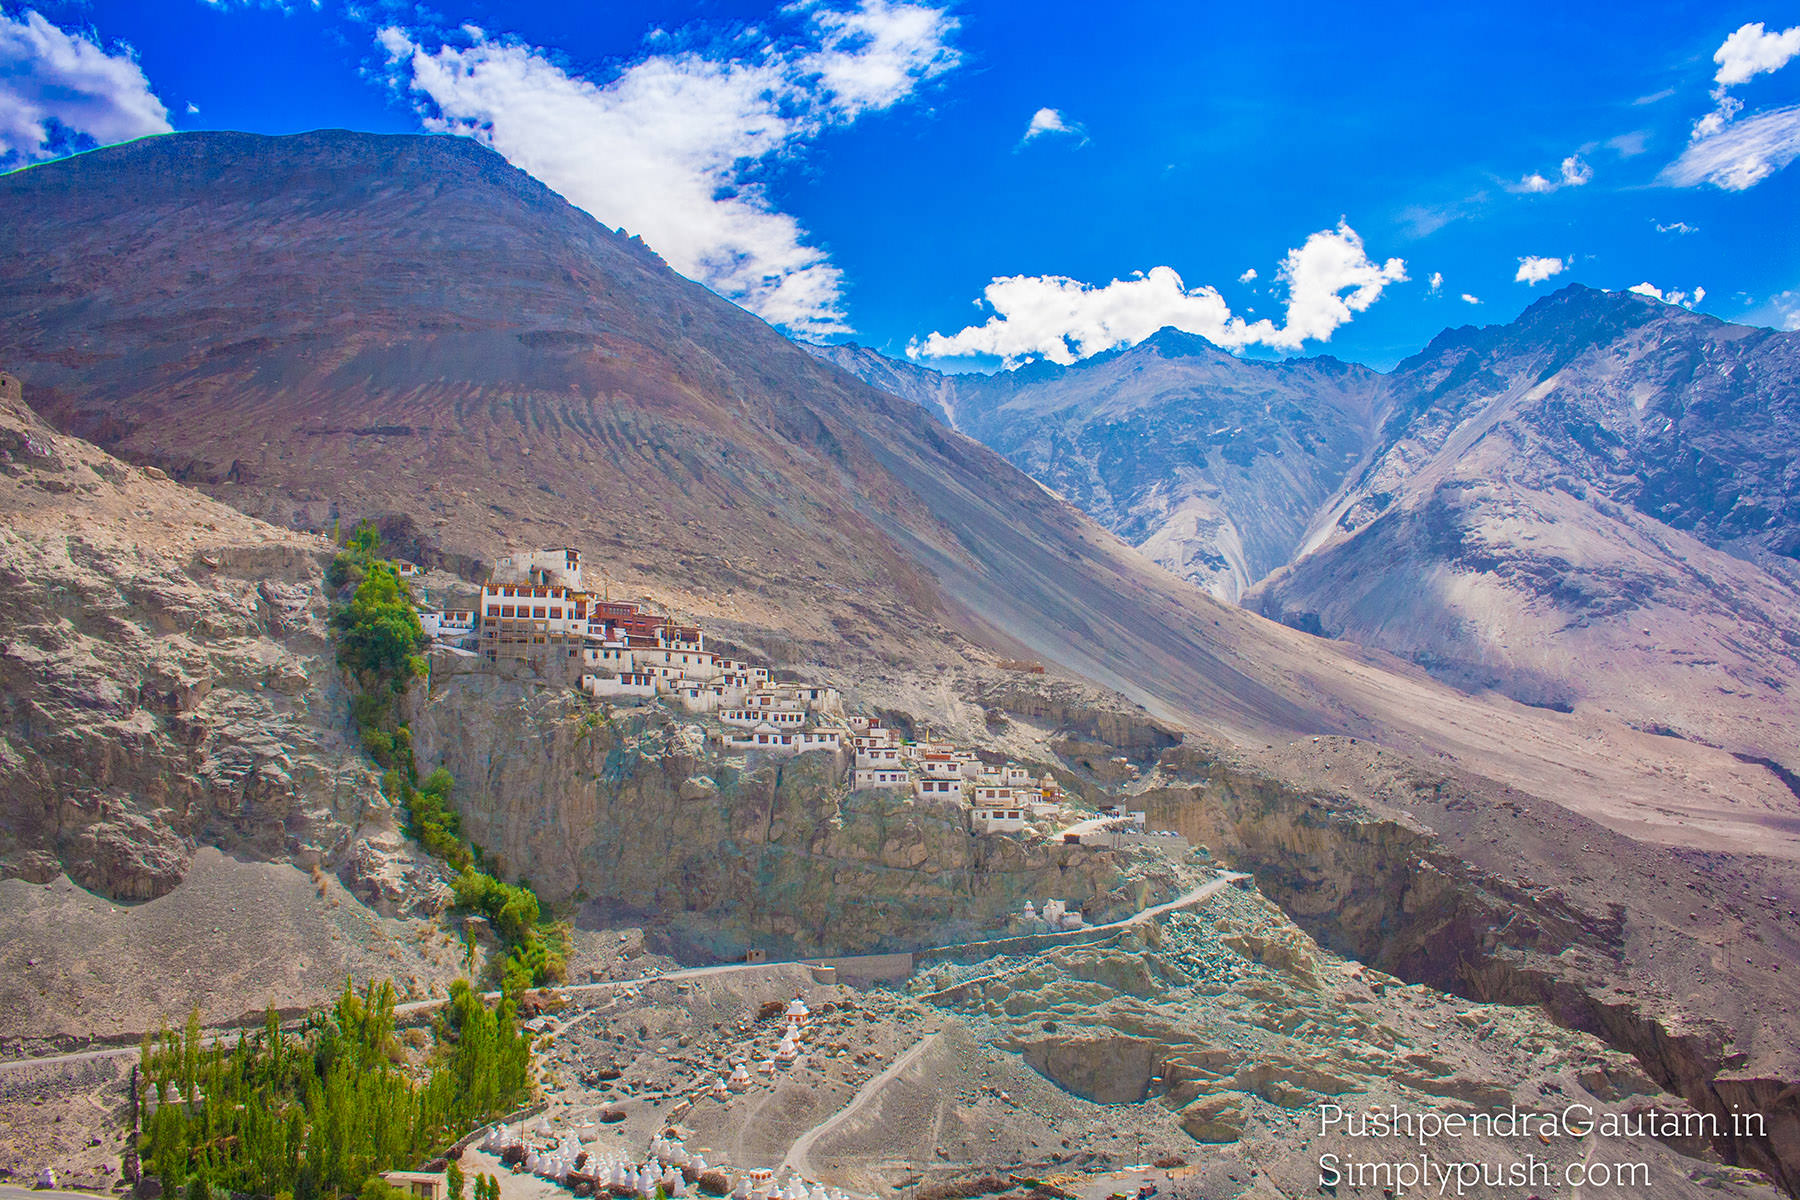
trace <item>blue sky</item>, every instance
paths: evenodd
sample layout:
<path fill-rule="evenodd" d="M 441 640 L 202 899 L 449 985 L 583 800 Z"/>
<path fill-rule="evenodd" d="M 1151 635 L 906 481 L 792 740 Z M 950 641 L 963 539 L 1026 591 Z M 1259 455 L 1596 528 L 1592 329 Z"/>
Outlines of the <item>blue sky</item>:
<path fill-rule="evenodd" d="M 0 160 L 11 166 L 160 129 L 455 131 L 478 136 L 606 223 L 639 233 L 678 268 L 800 335 L 853 339 L 950 370 L 1084 356 L 1175 323 L 1251 356 L 1320 352 L 1387 367 L 1448 325 L 1503 322 L 1561 283 L 1653 287 L 1667 299 L 1733 320 L 1800 327 L 1800 90 L 1800 3 L 1395 5 L 1376 11 L 1335 4 L 951 3 L 897 0 L 605 5 L 307 0 L 46 0 L 30 7 L 0 2 Z"/>

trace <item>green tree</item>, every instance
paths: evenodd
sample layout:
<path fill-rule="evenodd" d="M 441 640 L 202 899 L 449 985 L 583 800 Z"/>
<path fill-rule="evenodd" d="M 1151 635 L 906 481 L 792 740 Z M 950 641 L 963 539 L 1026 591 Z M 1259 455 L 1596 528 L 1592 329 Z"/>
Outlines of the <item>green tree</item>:
<path fill-rule="evenodd" d="M 464 1200 L 465 1177 L 460 1165 L 453 1159 L 447 1166 L 446 1177 L 448 1200 Z"/>
<path fill-rule="evenodd" d="M 358 674 L 378 676 L 392 690 L 400 691 L 415 673 L 415 657 L 427 642 L 408 591 L 391 564 L 378 560 L 370 563 L 349 604 L 338 609 L 331 619 L 338 638 L 338 660 Z"/>

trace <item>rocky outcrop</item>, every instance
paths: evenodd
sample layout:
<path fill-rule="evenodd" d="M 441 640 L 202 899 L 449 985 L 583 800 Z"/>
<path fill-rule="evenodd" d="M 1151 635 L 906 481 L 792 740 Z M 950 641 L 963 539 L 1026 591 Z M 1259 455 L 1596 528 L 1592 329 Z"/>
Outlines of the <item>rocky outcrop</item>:
<path fill-rule="evenodd" d="M 1096 1102 L 1131 1104 L 1154 1099 L 1198 1143 L 1243 1145 L 1245 1157 L 1304 1132 L 1309 1163 L 1340 1147 L 1320 1129 L 1324 1104 L 1350 1111 L 1539 1110 L 1553 1094 L 1558 1102 L 1623 1103 L 1636 1097 L 1667 1110 L 1686 1110 L 1636 1069 L 1629 1058 L 1588 1035 L 1560 1028 L 1542 1012 L 1528 1007 L 1467 1003 L 1325 952 L 1271 903 L 1252 893 L 1227 888 L 1204 906 L 1120 936 L 1115 944 L 1058 949 L 1022 966 L 970 966 L 976 976 L 925 998 L 958 1014 L 1064 1089 Z M 1503 1161 L 1530 1153 L 1579 1158 L 1586 1146 L 1546 1146 L 1524 1131 L 1494 1141 L 1486 1152 Z"/>
<path fill-rule="evenodd" d="M 1579 840 L 1584 854 L 1612 854 L 1614 870 L 1632 870 L 1632 843 L 1562 814 L 1537 814 L 1520 798 L 1497 802 L 1448 777 L 1409 767 L 1386 780 L 1387 804 L 1288 784 L 1194 746 L 1182 746 L 1163 755 L 1155 784 L 1140 796 L 1152 827 L 1173 828 L 1255 875 L 1259 888 L 1324 944 L 1399 977 L 1487 1003 L 1539 1007 L 1566 1026 L 1592 1034 L 1633 1057 L 1657 1084 L 1721 1121 L 1716 1148 L 1726 1161 L 1764 1171 L 1792 1193 L 1800 1186 L 1800 1095 L 1784 1036 L 1792 1011 L 1775 1007 L 1781 986 L 1745 961 L 1695 950 L 1693 927 L 1732 901 L 1709 900 L 1706 875 L 1663 881 L 1690 928 L 1667 929 L 1670 914 L 1654 891 L 1637 910 L 1575 885 L 1573 870 L 1556 883 L 1543 882 L 1542 867 L 1509 855 L 1507 872 L 1471 862 L 1470 844 L 1494 839 L 1486 830 L 1509 829 L 1525 848 L 1528 836 Z M 1696 1008 L 1674 994 L 1672 984 L 1721 969 L 1735 980 L 1712 985 L 1733 996 L 1733 1004 Z M 1733 1134 L 1732 1109 L 1761 1114 L 1764 1133 Z M 1756 1066 L 1784 1072 L 1771 1078 L 1744 1068 L 1753 1058 Z M 1552 818 L 1560 824 L 1547 832 L 1533 830 L 1533 821 Z M 1432 827 L 1436 821 L 1456 832 L 1452 843 Z"/>
<path fill-rule="evenodd" d="M 491 670 L 483 660 L 434 653 L 430 686 L 416 695 L 409 720 L 421 769 L 444 765 L 457 777 L 455 802 L 470 838 L 509 876 L 525 878 L 551 902 L 588 902 L 593 912 L 665 919 L 667 935 L 718 955 L 740 953 L 745 946 L 812 954 L 914 948 L 1003 932 L 1026 899 L 1065 898 L 1097 922 L 1132 913 L 1148 898 L 1174 893 L 1180 881 L 1151 854 L 1132 856 L 1045 839 L 971 836 L 963 808 L 872 792 L 847 792 L 845 758 L 824 751 L 781 760 L 725 754 L 716 727 L 654 707 L 608 707 L 538 681 L 524 670 Z"/>
<path fill-rule="evenodd" d="M 323 542 L 270 527 L 50 429 L 20 402 L 0 402 L 0 722 L 0 876 L 47 882 L 63 871 L 82 886 L 118 900 L 141 901 L 165 894 L 183 878 L 196 845 L 209 844 L 243 857 L 316 864 L 346 847 L 367 806 L 378 801 L 375 773 L 343 730 L 347 706 L 324 630 Z"/>

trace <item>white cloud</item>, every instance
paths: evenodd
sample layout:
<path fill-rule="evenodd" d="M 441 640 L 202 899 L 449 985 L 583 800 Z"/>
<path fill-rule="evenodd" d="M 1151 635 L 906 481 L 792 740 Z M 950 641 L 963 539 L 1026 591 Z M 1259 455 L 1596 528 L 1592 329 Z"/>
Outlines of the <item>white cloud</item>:
<path fill-rule="evenodd" d="M 108 52 L 91 35 L 67 32 L 31 10 L 14 20 L 0 11 L 0 166 L 37 161 L 97 145 L 109 144 L 170 130 L 167 108 L 154 94 L 130 47 L 118 43 Z"/>
<path fill-rule="evenodd" d="M 1469 293 L 1463 293 L 1460 298 L 1466 303 L 1473 305 L 1479 305 L 1483 302 L 1477 297 Z"/>
<path fill-rule="evenodd" d="M 899 103 L 959 61 L 949 41 L 958 23 L 942 9 L 891 0 L 865 0 L 846 10 L 793 6 L 782 11 L 800 26 L 782 38 L 764 32 L 757 43 L 643 54 L 600 83 L 570 73 L 537 48 L 464 26 L 465 44 L 428 47 L 413 33 L 393 26 L 378 31 L 396 85 L 414 93 L 426 127 L 476 137 L 604 222 L 640 235 L 677 270 L 793 332 L 814 336 L 845 332 L 841 273 L 792 215 L 778 210 L 758 173 L 791 158 L 822 131 Z M 652 34 L 651 46 L 669 39 Z"/>
<path fill-rule="evenodd" d="M 1565 270 L 1567 264 L 1562 258 L 1534 256 L 1527 256 L 1519 259 L 1519 265 L 1514 282 L 1524 282 L 1532 286 L 1549 279 Z"/>
<path fill-rule="evenodd" d="M 1660 176 L 1664 182 L 1686 187 L 1707 183 L 1728 191 L 1742 191 L 1760 182 L 1800 156 L 1800 105 L 1760 113 L 1693 142 L 1676 161 L 1665 167 Z"/>
<path fill-rule="evenodd" d="M 1021 140 L 1022 145 L 1042 136 L 1062 134 L 1075 137 L 1085 144 L 1087 140 L 1084 126 L 1070 122 L 1060 110 L 1044 107 L 1034 113 Z"/>
<path fill-rule="evenodd" d="M 1655 227 L 1658 233 L 1685 235 L 1698 232 L 1698 228 L 1681 221 L 1677 221 L 1667 224 L 1656 222 Z"/>
<path fill-rule="evenodd" d="M 1441 272 L 1434 272 L 1429 279 L 1429 288 L 1432 293 L 1436 293 L 1442 290 L 1443 276 Z"/>
<path fill-rule="evenodd" d="M 1239 284 L 1248 284 L 1254 281 L 1258 278 L 1258 271 L 1253 267 L 1246 269 L 1238 278 Z"/>
<path fill-rule="evenodd" d="M 1800 331 L 1800 290 L 1790 290 L 1771 296 L 1768 306 L 1770 323 L 1785 331 Z"/>
<path fill-rule="evenodd" d="M 1715 92 L 1716 108 L 1696 122 L 1690 136 L 1691 140 L 1696 141 L 1716 135 L 1724 129 L 1743 107 L 1742 101 L 1725 94 L 1722 89 Z"/>
<path fill-rule="evenodd" d="M 1622 158 L 1628 158 L 1643 154 L 1646 150 L 1649 137 L 1648 130 L 1634 130 L 1608 139 L 1604 144 Z"/>
<path fill-rule="evenodd" d="M 1557 178 L 1552 179 L 1538 172 L 1528 173 L 1510 190 L 1533 194 L 1547 194 L 1565 187 L 1579 187 L 1589 183 L 1593 177 L 1593 169 L 1577 155 L 1569 155 L 1560 162 Z"/>
<path fill-rule="evenodd" d="M 1234 314 L 1215 286 L 1187 287 L 1174 269 L 1164 266 L 1098 286 L 1059 276 L 1016 276 L 993 279 L 983 293 L 994 314 L 983 324 L 948 335 L 938 332 L 908 346 L 908 356 L 931 358 L 997 355 L 1010 366 L 1039 357 L 1065 364 L 1117 346 L 1136 343 L 1166 325 L 1200 335 L 1223 347 L 1236 348 L 1257 344 L 1292 350 L 1311 340 L 1321 341 L 1376 301 L 1388 284 L 1406 280 L 1405 264 L 1396 257 L 1379 264 L 1369 258 L 1359 235 L 1343 221 L 1336 228 L 1311 234 L 1301 247 L 1288 251 L 1276 275 L 1289 288 L 1284 321 L 1279 327 L 1267 318 L 1252 322 Z"/>
<path fill-rule="evenodd" d="M 1706 293 L 1704 287 L 1695 286 L 1691 294 L 1677 290 L 1665 291 L 1646 281 L 1628 288 L 1628 292 L 1648 297 L 1668 304 L 1690 309 L 1704 300 Z"/>
<path fill-rule="evenodd" d="M 1715 79 L 1716 84 L 1729 87 L 1746 82 L 1757 74 L 1776 71 L 1800 53 L 1800 25 L 1778 33 L 1767 33 L 1762 22 L 1747 23 L 1732 33 L 1714 54 L 1714 60 L 1719 66 Z"/>
<path fill-rule="evenodd" d="M 1718 65 L 1712 97 L 1715 107 L 1693 125 L 1688 150 L 1661 174 L 1664 179 L 1687 187 L 1705 181 L 1727 190 L 1745 190 L 1790 162 L 1800 145 L 1792 115 L 1795 109 L 1780 109 L 1757 114 L 1739 126 L 1733 124 L 1745 105 L 1728 91 L 1759 74 L 1776 71 L 1800 53 L 1800 25 L 1778 33 L 1768 33 L 1761 22 L 1745 24 L 1728 36 L 1713 56 Z"/>

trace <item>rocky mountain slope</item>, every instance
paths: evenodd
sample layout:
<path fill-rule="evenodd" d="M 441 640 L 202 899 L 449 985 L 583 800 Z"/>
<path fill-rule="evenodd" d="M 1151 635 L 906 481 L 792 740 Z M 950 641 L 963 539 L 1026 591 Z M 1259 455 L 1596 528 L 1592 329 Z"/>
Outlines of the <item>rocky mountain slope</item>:
<path fill-rule="evenodd" d="M 1277 364 L 1247 363 L 1195 336 L 1167 328 L 1136 346 L 1095 356 L 1071 368 L 1042 363 L 992 375 L 945 375 L 852 345 L 807 347 L 812 353 L 924 407 L 954 427 L 992 447 L 1160 564 L 1221 599 L 1235 602 L 1248 587 L 1295 556 L 1316 512 L 1363 459 L 1385 413 L 1386 387 L 1377 373 L 1325 357 Z"/>
<path fill-rule="evenodd" d="M 325 633 L 324 540 L 269 525 L 50 428 L 11 389 L 0 395 L 0 863 L 0 1041 L 138 1033 L 197 1004 L 209 1019 L 231 1018 L 263 1005 L 309 1003 L 340 985 L 347 970 L 448 979 L 457 965 L 454 950 L 433 957 L 414 941 L 420 928 L 362 903 L 407 883 L 406 909 L 431 902 L 430 878 L 399 840 L 375 770 L 348 730 L 347 702 Z"/>
<path fill-rule="evenodd" d="M 993 376 L 945 376 L 852 347 L 814 347 L 814 353 L 954 420 L 1175 573 L 1292 626 L 1393 652 L 1466 691 L 1496 691 L 1528 704 L 1618 716 L 1641 728 L 1675 733 L 1795 769 L 1800 611 L 1800 482 L 1788 468 L 1800 395 L 1800 337 L 1724 323 L 1641 296 L 1572 286 L 1542 300 L 1509 326 L 1449 331 L 1387 376 L 1317 358 L 1274 364 L 1241 360 L 1169 329 L 1137 346 L 1065 368 L 1039 365 Z"/>
<path fill-rule="evenodd" d="M 487 150 L 463 139 L 324 133 L 281 138 L 208 133 L 147 139 L 0 177 L 0 358 L 26 379 L 40 412 L 133 460 L 153 463 L 243 510 L 305 529 L 372 514 L 402 553 L 470 573 L 507 547 L 572 544 L 605 569 L 615 594 L 652 594 L 698 618 L 778 632 L 790 656 L 859 675 L 936 677 L 956 666 L 1030 657 L 1114 689 L 1170 718 L 1247 740 L 1328 731 L 1377 738 L 1580 803 L 1594 790 L 1567 786 L 1571 762 L 1591 773 L 1610 803 L 1712 810 L 1725 838 L 1766 837 L 1765 815 L 1793 798 L 1764 770 L 1596 722 L 1466 699 L 1383 657 L 1327 644 L 1214 601 L 1160 570 L 978 443 L 801 351 L 761 322 L 670 271 L 640 245 L 602 227 Z"/>
<path fill-rule="evenodd" d="M 197 840 L 254 856 L 320 860 L 340 850 L 377 794 L 375 774 L 342 729 L 346 705 L 325 635 L 321 540 L 266 525 L 171 482 L 156 470 L 129 466 L 50 429 L 20 402 L 0 400 L 0 579 L 0 619 L 6 631 L 0 668 L 0 789 L 8 798 L 4 873 L 43 882 L 63 872 L 95 891 L 124 900 L 149 900 L 179 883 Z"/>
<path fill-rule="evenodd" d="M 1635 723 L 1775 760 L 1794 770 L 1800 672 L 1800 481 L 1791 468 L 1800 416 L 1800 336 L 1730 325 L 1640 296 L 1572 287 L 1540 302 L 1509 327 L 1448 332 L 1391 377 L 1398 401 L 1377 453 L 1322 513 L 1302 557 L 1262 582 L 1244 603 L 1271 616 L 1405 655 L 1466 689 L 1494 688 L 1529 703 L 1614 712 Z"/>

